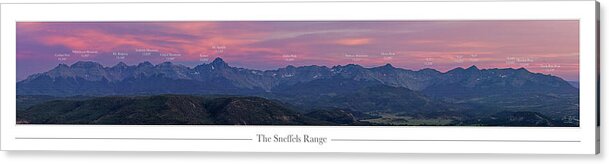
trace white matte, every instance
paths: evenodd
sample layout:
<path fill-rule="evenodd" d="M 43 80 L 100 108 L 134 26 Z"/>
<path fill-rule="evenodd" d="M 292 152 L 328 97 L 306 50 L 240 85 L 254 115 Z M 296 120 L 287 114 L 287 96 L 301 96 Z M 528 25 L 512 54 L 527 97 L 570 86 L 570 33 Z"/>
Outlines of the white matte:
<path fill-rule="evenodd" d="M 596 154 L 595 121 L 596 117 L 595 52 L 595 1 L 551 1 L 513 2 L 494 1 L 492 2 L 348 2 L 298 3 L 156 3 L 134 4 L 130 3 L 110 4 L 1 4 L 1 61 L 1 124 L 0 145 L 2 150 L 89 150 L 182 151 L 324 152 L 381 152 L 422 153 L 525 153 L 556 154 Z M 551 127 L 545 128 L 511 127 L 379 127 L 285 126 L 144 126 L 122 125 L 118 126 L 100 125 L 15 125 L 16 91 L 15 23 L 19 21 L 185 21 L 237 20 L 580 20 L 580 128 L 570 128 Z M 366 142 L 347 142 L 331 141 L 323 145 L 309 144 L 258 143 L 255 139 L 257 133 L 272 134 L 307 134 L 327 137 L 331 139 L 348 138 L 398 139 L 417 140 L 543 140 L 576 141 L 580 142 L 484 142 L 438 141 Z M 88 140 L 76 139 L 54 140 L 21 140 L 16 137 L 67 137 L 140 138 L 249 138 L 254 140 L 248 141 L 157 140 Z"/>

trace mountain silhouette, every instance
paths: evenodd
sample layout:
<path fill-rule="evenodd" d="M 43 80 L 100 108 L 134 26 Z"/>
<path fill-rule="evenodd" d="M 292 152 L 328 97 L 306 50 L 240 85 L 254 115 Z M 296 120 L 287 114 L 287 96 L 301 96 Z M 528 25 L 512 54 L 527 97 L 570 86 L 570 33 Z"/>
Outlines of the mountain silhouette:
<path fill-rule="evenodd" d="M 340 78 L 356 81 L 370 81 L 377 82 L 383 85 L 406 88 L 439 96 L 461 95 L 466 92 L 474 92 L 484 94 L 488 92 L 544 92 L 567 93 L 577 92 L 577 89 L 559 77 L 530 72 L 524 68 L 516 69 L 478 69 L 475 65 L 465 69 L 459 67 L 443 73 L 433 69 L 424 69 L 416 71 L 394 67 L 390 64 L 378 67 L 366 68 L 356 64 L 340 65 L 329 68 L 324 66 L 302 66 L 298 67 L 290 66 L 273 70 L 260 70 L 232 67 L 221 58 L 216 58 L 213 62 L 199 65 L 193 68 L 167 62 L 156 65 L 146 62 L 130 66 L 122 62 L 110 67 L 105 67 L 98 63 L 90 61 L 79 61 L 69 66 L 62 64 L 47 72 L 31 75 L 26 79 L 17 83 L 17 95 L 45 95 L 62 96 L 85 95 L 114 95 L 148 93 L 189 93 L 207 94 L 211 93 L 234 94 L 278 91 L 278 89 L 319 80 L 330 80 Z"/>
<path fill-rule="evenodd" d="M 429 68 L 418 70 L 399 68 L 389 64 L 368 68 L 355 64 L 339 65 L 330 67 L 314 65 L 297 67 L 291 65 L 273 70 L 261 70 L 233 67 L 221 58 L 216 58 L 210 63 L 198 65 L 192 68 L 183 65 L 166 62 L 155 65 L 149 62 L 143 62 L 136 65 L 128 65 L 121 62 L 109 67 L 90 61 L 80 61 L 71 65 L 61 64 L 48 71 L 31 75 L 27 79 L 17 82 L 18 114 L 22 122 L 39 123 L 152 124 L 226 124 L 359 125 L 380 124 L 399 125 L 403 124 L 424 125 L 430 122 L 416 120 L 437 120 L 431 125 L 452 125 L 578 126 L 579 112 L 579 90 L 559 77 L 531 72 L 524 68 L 501 68 L 481 69 L 474 65 L 466 68 L 460 67 L 444 72 Z M 210 96 L 221 96 L 239 101 L 233 110 L 224 111 L 225 107 L 201 108 L 196 104 L 219 104 L 223 99 L 208 101 Z M 120 104 L 115 107 L 81 106 L 87 104 Z M 142 106 L 159 110 L 141 111 Z M 56 120 L 49 118 L 59 116 L 70 119 Z M 168 116 L 161 118 L 147 117 L 156 115 Z M 124 115 L 131 115 L 134 120 L 128 120 Z M 509 122 L 513 118 L 517 118 L 520 122 Z M 107 114 L 94 115 L 107 110 Z M 188 104 L 195 104 L 191 111 Z M 371 118 L 372 122 L 360 121 Z M 261 113 L 274 113 L 267 116 Z M 199 113 L 187 113 L 194 110 Z M 87 116 L 81 119 L 75 116 Z M 117 115 L 112 112 L 122 113 Z"/>

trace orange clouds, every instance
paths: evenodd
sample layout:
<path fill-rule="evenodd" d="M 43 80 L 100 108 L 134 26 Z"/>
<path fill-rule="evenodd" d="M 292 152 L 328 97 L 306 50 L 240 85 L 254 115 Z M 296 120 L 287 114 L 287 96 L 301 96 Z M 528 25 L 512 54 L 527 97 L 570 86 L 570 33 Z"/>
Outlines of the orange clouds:
<path fill-rule="evenodd" d="M 215 29 L 217 28 L 216 23 L 212 22 L 178 22 L 169 24 L 165 23 L 157 23 L 157 25 L 160 25 L 172 28 L 176 30 L 178 32 L 190 34 L 190 33 L 197 32 L 205 31 L 210 32 Z"/>
<path fill-rule="evenodd" d="M 494 43 L 485 42 L 471 41 L 459 41 L 461 42 L 456 42 L 447 44 L 446 46 L 450 47 L 459 48 L 496 48 L 500 46 Z"/>
<path fill-rule="evenodd" d="M 113 34 L 105 33 L 95 30 L 75 30 L 72 34 L 66 35 L 51 35 L 40 38 L 41 43 L 48 45 L 59 45 L 64 46 L 71 49 L 93 49 L 105 51 L 110 51 L 122 46 L 147 47 L 151 45 L 129 36 L 121 36 Z"/>
<path fill-rule="evenodd" d="M 371 43 L 371 39 L 369 38 L 349 38 L 347 39 L 341 39 L 336 41 L 335 43 L 340 45 L 349 46 L 357 46 L 369 44 Z"/>

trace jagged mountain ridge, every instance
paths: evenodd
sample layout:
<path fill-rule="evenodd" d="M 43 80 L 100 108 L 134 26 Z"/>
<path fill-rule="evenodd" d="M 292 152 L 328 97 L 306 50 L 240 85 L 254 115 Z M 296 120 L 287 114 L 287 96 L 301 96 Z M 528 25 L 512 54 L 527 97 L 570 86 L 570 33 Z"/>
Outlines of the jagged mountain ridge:
<path fill-rule="evenodd" d="M 413 119 L 428 119 L 451 120 L 455 123 L 472 124 L 491 124 L 494 120 L 475 121 L 479 118 L 486 118 L 502 111 L 525 111 L 536 112 L 569 126 L 576 125 L 578 117 L 578 89 L 559 77 L 531 72 L 523 68 L 517 69 L 480 69 L 475 66 L 464 68 L 456 68 L 446 72 L 442 72 L 429 68 L 416 71 L 394 67 L 390 64 L 377 67 L 366 68 L 356 64 L 340 65 L 331 67 L 311 65 L 298 67 L 292 66 L 267 71 L 233 67 L 220 58 L 208 64 L 202 64 L 192 68 L 167 62 L 154 65 L 148 61 L 131 66 L 121 62 L 109 68 L 98 63 L 81 61 L 70 65 L 61 64 L 49 71 L 33 75 L 17 83 L 17 97 L 23 97 L 46 95 L 50 96 L 47 101 L 22 107 L 23 111 L 45 112 L 42 107 L 54 107 L 52 99 L 77 99 L 81 96 L 93 98 L 100 97 L 151 96 L 168 94 L 196 96 L 222 95 L 227 96 L 253 96 L 267 99 L 298 112 L 308 113 L 322 120 L 334 119 L 341 120 L 337 124 L 359 124 L 347 111 L 358 113 L 371 113 L 376 117 L 380 117 L 381 123 L 406 117 Z M 198 120 L 185 117 L 174 123 L 195 124 L 240 124 L 243 122 L 180 122 Z M 525 114 L 527 120 L 538 118 L 536 113 Z M 522 122 L 523 125 L 542 123 L 555 123 L 543 121 Z M 332 112 L 314 112 L 320 109 L 340 109 Z M 138 107 L 127 102 L 125 110 Z M 280 124 L 301 124 L 302 122 L 289 121 Z M 256 103 L 264 103 L 256 101 L 246 107 L 254 109 Z M 40 110 L 31 110 L 39 104 Z M 178 109 L 190 109 L 186 105 Z M 238 116 L 243 119 L 247 114 Z M 251 120 L 243 124 L 251 124 Z M 554 124 L 559 127 L 564 124 Z M 505 116 L 507 120 L 513 118 Z M 140 124 L 130 122 L 126 124 Z"/>
<path fill-rule="evenodd" d="M 524 68 L 516 69 L 509 68 L 503 69 L 478 69 L 475 65 L 465 69 L 460 67 L 446 72 L 442 72 L 429 68 L 416 71 L 394 67 L 389 64 L 377 67 L 367 68 L 355 64 L 341 65 L 331 67 L 313 65 L 300 67 L 290 66 L 273 70 L 259 70 L 231 67 L 222 58 L 216 58 L 212 63 L 199 65 L 193 68 L 167 62 L 156 65 L 146 62 L 130 66 L 121 62 L 111 67 L 105 67 L 99 63 L 88 61 L 80 61 L 71 65 L 61 64 L 47 72 L 31 75 L 26 79 L 17 83 L 17 95 L 32 95 L 45 94 L 57 96 L 65 96 L 85 94 L 98 95 L 132 94 L 143 93 L 170 93 L 233 94 L 273 92 L 277 89 L 320 80 L 346 79 L 357 81 L 373 81 L 387 86 L 407 88 L 416 91 L 420 91 L 440 96 L 473 92 L 498 90 L 505 91 L 540 92 L 574 92 L 578 90 L 559 77 L 530 72 Z"/>

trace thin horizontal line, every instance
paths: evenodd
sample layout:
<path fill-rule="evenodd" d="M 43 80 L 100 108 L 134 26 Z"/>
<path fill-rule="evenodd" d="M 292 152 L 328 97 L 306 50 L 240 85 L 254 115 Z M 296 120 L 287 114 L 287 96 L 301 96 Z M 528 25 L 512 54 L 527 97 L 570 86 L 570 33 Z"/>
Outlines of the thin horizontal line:
<path fill-rule="evenodd" d="M 39 20 L 20 20 L 14 22 L 21 23 L 35 22 L 50 23 L 151 23 L 155 23 L 159 22 L 164 23 L 170 23 L 193 22 L 298 22 L 363 22 L 373 22 L 371 23 L 380 22 L 437 22 L 441 21 L 452 22 L 463 22 L 486 21 L 519 21 L 517 22 L 533 21 L 537 22 L 542 21 L 577 21 L 580 19 L 559 18 L 537 19 L 477 19 L 471 18 L 473 19 L 358 19 L 354 20 L 344 19 L 334 19 L 330 20 L 312 19 L 304 19 L 300 20 L 288 19 L 250 20 L 160 20 L 162 19 L 154 20 L 73 20 L 69 21 Z"/>
<path fill-rule="evenodd" d="M 66 140 L 70 139 L 83 140 L 208 140 L 223 141 L 248 140 L 252 140 L 252 139 L 232 138 L 93 138 L 73 137 L 15 137 L 15 139 L 23 139 L 36 140 L 40 139 L 42 140 L 46 139 L 51 140 Z"/>
<path fill-rule="evenodd" d="M 223 1 L 211 1 L 205 2 L 187 1 L 165 2 L 160 2 L 162 1 L 157 2 L 153 1 L 145 2 L 146 1 L 140 2 L 13 2 L 1 3 L 4 4 L 156 4 L 154 3 L 161 4 L 172 4 L 170 3 L 179 4 L 186 4 L 195 3 L 208 4 L 217 3 L 221 4 L 234 3 L 393 3 L 416 2 L 520 2 L 553 1 L 562 2 L 577 1 L 575 0 L 537 0 L 533 1 L 527 0 L 453 0 L 455 1 L 447 0 L 431 0 L 427 1 L 423 0 L 414 0 L 410 1 Z"/>
<path fill-rule="evenodd" d="M 448 129 L 461 128 L 492 129 L 510 129 L 523 130 L 536 129 L 540 130 L 551 129 L 580 129 L 580 127 L 568 127 L 564 126 L 560 127 L 544 127 L 534 126 L 530 127 L 522 126 L 416 126 L 400 125 L 390 126 L 382 125 L 374 126 L 370 125 L 364 126 L 350 126 L 328 125 L 237 125 L 203 124 L 190 124 L 180 125 L 176 124 L 166 125 L 142 125 L 126 124 L 122 125 L 118 124 L 15 124 L 15 126 L 28 127 L 95 127 L 102 127 L 125 128 L 132 128 L 134 127 L 151 128 L 178 127 L 185 127 L 206 128 L 210 127 L 215 128 L 229 128 L 233 127 L 237 128 L 258 127 L 283 127 L 306 128 L 312 127 L 317 128 L 373 128 L 384 129 L 382 128 L 397 129 L 401 128 L 404 129 L 431 129 L 444 128 Z"/>
<path fill-rule="evenodd" d="M 218 1 L 201 2 L 191 1 L 193 2 L 185 1 L 178 1 L 174 2 L 42 2 L 36 3 L 34 2 L 30 3 L 24 2 L 2 3 L 5 4 L 236 4 L 240 3 L 245 4 L 249 3 L 253 4 L 266 3 L 278 3 L 282 4 L 297 3 L 373 3 L 378 2 L 382 3 L 393 2 L 401 3 L 406 2 L 486 2 L 484 1 L 224 1 L 226 2 Z M 511 0 L 495 0 L 499 2 L 508 1 L 508 2 Z M 496 2 L 494 1 L 487 1 L 490 2 Z"/>
<path fill-rule="evenodd" d="M 382 141 L 397 142 L 407 141 L 412 142 L 426 141 L 435 142 L 582 142 L 578 140 L 414 140 L 394 139 L 331 139 L 331 141 L 352 141 L 361 142 L 359 141 L 368 142 L 374 142 L 379 141 L 384 142 Z"/>

